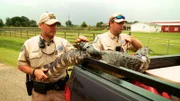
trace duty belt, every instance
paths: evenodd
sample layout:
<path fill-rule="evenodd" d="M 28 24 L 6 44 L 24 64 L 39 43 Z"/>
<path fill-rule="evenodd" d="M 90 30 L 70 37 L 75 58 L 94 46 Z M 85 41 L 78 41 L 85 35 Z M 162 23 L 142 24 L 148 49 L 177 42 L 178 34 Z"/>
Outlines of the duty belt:
<path fill-rule="evenodd" d="M 33 81 L 33 83 L 34 91 L 42 94 L 46 94 L 48 92 L 46 91 L 53 90 L 59 90 L 57 91 L 64 90 L 65 89 L 65 85 L 67 80 L 68 80 L 67 76 L 65 79 L 57 81 L 58 82 L 52 83 L 45 83 Z"/>

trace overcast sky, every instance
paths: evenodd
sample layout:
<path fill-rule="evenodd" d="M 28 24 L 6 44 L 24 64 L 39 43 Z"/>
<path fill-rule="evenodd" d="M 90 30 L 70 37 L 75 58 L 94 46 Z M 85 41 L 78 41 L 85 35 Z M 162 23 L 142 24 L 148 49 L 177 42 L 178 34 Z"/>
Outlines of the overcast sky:
<path fill-rule="evenodd" d="M 84 21 L 89 25 L 96 25 L 97 22 L 102 21 L 105 23 L 109 21 L 108 20 L 109 16 L 113 14 L 118 12 L 124 15 L 128 21 L 136 21 L 149 22 L 153 21 L 172 20 L 180 20 L 180 0 L 1 0 L 0 3 L 0 19 L 3 19 L 4 23 L 7 17 L 21 16 L 25 16 L 29 18 L 31 20 L 35 20 L 38 22 L 39 18 L 41 14 L 47 11 L 52 12 L 56 15 L 57 19 L 64 25 L 65 25 L 65 21 L 67 21 L 69 15 L 69 19 L 73 22 L 71 23 L 76 24 L 80 25 Z"/>

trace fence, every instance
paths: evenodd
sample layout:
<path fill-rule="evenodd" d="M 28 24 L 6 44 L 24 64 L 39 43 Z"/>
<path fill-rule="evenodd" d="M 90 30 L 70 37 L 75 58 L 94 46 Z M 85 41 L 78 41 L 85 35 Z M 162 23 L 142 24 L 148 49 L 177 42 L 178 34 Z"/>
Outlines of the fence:
<path fill-rule="evenodd" d="M 138 39 L 143 43 L 143 46 L 151 48 L 149 49 L 152 50 L 151 53 L 153 55 L 161 55 L 176 54 L 180 54 L 180 42 L 179 40 L 175 40 L 163 39 L 157 38 L 141 37 L 135 37 Z"/>
<path fill-rule="evenodd" d="M 161 55 L 176 54 L 180 54 L 180 42 L 176 40 L 169 40 L 153 38 L 145 37 L 135 37 L 138 39 L 144 44 L 142 45 L 148 47 L 152 50 L 151 53 L 153 55 Z M 40 34 L 40 29 L 38 28 L 2 28 L 4 29 L 0 29 L 0 36 L 19 37 L 22 38 L 29 38 L 36 35 Z M 56 36 L 60 37 L 65 38 L 71 42 L 72 43 L 74 43 L 76 38 L 80 35 L 87 36 L 89 40 L 91 44 L 97 34 L 100 34 L 98 33 L 93 33 L 87 32 L 85 33 L 68 31 L 63 31 L 58 29 L 57 32 Z"/>
<path fill-rule="evenodd" d="M 1 28 L 0 31 L 0 36 L 4 36 L 17 37 L 25 38 L 29 38 L 38 34 L 39 34 L 40 30 L 36 28 Z"/>
<path fill-rule="evenodd" d="M 38 28 L 4 28 L 0 29 L 0 36 L 5 36 L 14 37 L 27 38 L 27 39 L 40 34 L 40 29 Z M 93 41 L 95 37 L 98 33 L 81 33 L 76 31 L 77 33 L 77 34 L 72 31 L 67 31 L 69 32 L 65 31 L 62 30 L 58 29 L 57 29 L 57 31 L 56 36 L 60 37 L 65 38 L 71 42 L 75 42 L 75 38 L 79 36 L 80 35 L 82 35 L 88 37 L 88 38 L 90 41 L 91 42 Z"/>

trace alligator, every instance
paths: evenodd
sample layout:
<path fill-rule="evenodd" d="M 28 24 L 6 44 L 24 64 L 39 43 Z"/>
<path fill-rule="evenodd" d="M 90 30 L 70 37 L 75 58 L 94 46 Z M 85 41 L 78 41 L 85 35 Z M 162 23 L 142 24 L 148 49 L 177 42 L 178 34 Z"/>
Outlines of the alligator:
<path fill-rule="evenodd" d="M 150 61 L 148 53 L 149 53 L 149 49 L 145 47 L 138 49 L 135 55 L 131 55 L 123 52 L 111 51 L 99 51 L 94 48 L 91 43 L 85 42 L 81 42 L 76 45 L 76 49 L 72 50 L 61 55 L 54 61 L 50 63 L 43 66 L 42 68 L 47 68 L 48 70 L 46 73 L 47 77 L 48 75 L 48 79 L 50 82 L 54 82 L 52 81 L 51 80 L 51 76 L 56 75 L 62 68 L 62 67 L 66 68 L 69 66 L 80 64 L 84 59 L 90 57 L 96 59 L 98 59 L 112 65 L 116 66 L 120 66 L 134 70 L 139 72 L 143 72 L 148 68 Z M 121 74 L 112 73 L 112 74 L 121 76 L 119 75 Z"/>

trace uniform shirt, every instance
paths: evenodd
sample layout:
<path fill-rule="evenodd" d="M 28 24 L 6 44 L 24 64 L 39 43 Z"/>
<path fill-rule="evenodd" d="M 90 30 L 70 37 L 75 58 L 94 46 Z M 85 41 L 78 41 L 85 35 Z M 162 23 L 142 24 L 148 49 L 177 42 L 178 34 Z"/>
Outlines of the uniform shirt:
<path fill-rule="evenodd" d="M 101 51 L 104 50 L 112 50 L 112 51 L 116 50 L 116 47 L 121 47 L 121 50 L 119 51 L 125 52 L 128 50 L 126 49 L 131 49 L 133 48 L 131 44 L 127 43 L 129 44 L 124 45 L 125 43 L 125 38 L 129 36 L 126 34 L 121 33 L 118 37 L 113 35 L 109 30 L 108 32 L 101 34 L 97 35 L 93 43 L 93 46 L 97 49 Z"/>
<path fill-rule="evenodd" d="M 39 45 L 40 37 L 43 38 L 40 36 L 36 36 L 29 39 L 24 43 L 24 44 L 23 48 L 22 48 L 18 58 L 18 65 L 28 65 L 32 67 L 32 68 L 36 68 L 41 67 L 46 64 L 48 64 L 52 62 L 59 56 L 65 52 L 69 51 L 70 50 L 75 48 L 66 40 L 62 38 L 54 37 L 51 41 L 47 42 L 45 40 L 45 46 L 44 48 L 40 48 Z M 66 68 L 62 67 L 62 69 L 56 74 L 52 76 L 51 81 L 53 77 L 53 80 L 54 82 L 57 81 L 62 78 L 66 76 Z M 50 82 L 48 81 L 43 81 L 46 82 Z"/>

